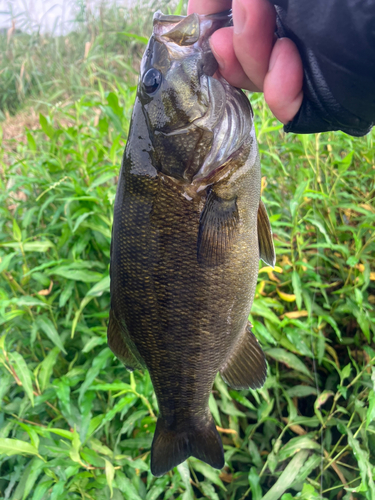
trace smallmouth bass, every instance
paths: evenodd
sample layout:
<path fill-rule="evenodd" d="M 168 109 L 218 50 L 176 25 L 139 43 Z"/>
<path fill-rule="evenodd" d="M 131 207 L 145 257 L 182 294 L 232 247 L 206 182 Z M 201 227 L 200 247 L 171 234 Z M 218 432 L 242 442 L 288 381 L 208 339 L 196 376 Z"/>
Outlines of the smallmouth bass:
<path fill-rule="evenodd" d="M 271 229 L 266 210 L 260 199 L 260 164 L 250 103 L 242 91 L 231 86 L 221 77 L 216 75 L 217 65 L 210 49 L 208 39 L 215 30 L 230 23 L 229 12 L 214 15 L 166 16 L 159 11 L 154 16 L 154 29 L 142 60 L 136 100 L 119 178 L 114 210 L 111 251 L 111 304 L 108 338 L 110 348 L 129 370 L 148 368 L 160 408 L 151 453 L 151 472 L 157 476 L 162 475 L 192 455 L 218 469 L 224 466 L 223 446 L 207 404 L 215 377 L 219 371 L 227 384 L 236 389 L 262 387 L 266 377 L 266 364 L 263 352 L 250 329 L 248 318 L 254 296 L 260 258 L 274 267 L 275 257 Z"/>

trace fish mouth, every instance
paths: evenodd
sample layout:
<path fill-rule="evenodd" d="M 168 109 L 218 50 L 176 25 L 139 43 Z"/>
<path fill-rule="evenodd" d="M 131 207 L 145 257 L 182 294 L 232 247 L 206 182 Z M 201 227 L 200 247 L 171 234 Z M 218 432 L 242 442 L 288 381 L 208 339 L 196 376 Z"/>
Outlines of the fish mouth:
<path fill-rule="evenodd" d="M 214 77 L 202 75 L 201 82 L 208 100 L 208 109 L 206 113 L 189 124 L 168 133 L 156 132 L 169 137 L 182 134 L 188 134 L 191 130 L 200 129 L 204 132 L 213 132 L 212 144 L 202 162 L 189 181 L 192 185 L 199 185 L 198 192 L 211 184 L 210 180 L 217 177 L 216 175 L 225 165 L 241 149 L 245 142 L 253 140 L 249 126 L 252 121 L 253 113 L 250 103 L 246 96 L 240 89 L 230 86 L 226 80 L 219 75 Z"/>
<path fill-rule="evenodd" d="M 208 109 L 203 115 L 193 120 L 187 125 L 175 129 L 168 133 L 155 131 L 157 133 L 161 133 L 165 136 L 170 137 L 176 135 L 187 133 L 192 129 L 198 128 L 206 131 L 213 132 L 225 112 L 226 96 L 225 90 L 221 82 L 216 78 L 203 74 L 201 77 L 201 88 L 204 99 L 206 100 Z"/>
<path fill-rule="evenodd" d="M 221 167 L 237 153 L 242 147 L 246 140 L 250 140 L 249 122 L 252 123 L 253 112 L 249 101 L 246 96 L 240 89 L 230 86 L 226 80 L 219 75 L 217 79 L 210 77 L 210 102 L 213 104 L 211 112 L 204 117 L 195 121 L 196 126 L 206 127 L 215 124 L 213 129 L 214 135 L 213 141 L 210 150 L 206 156 L 202 165 L 193 178 L 193 182 L 197 182 L 212 176 L 215 171 Z"/>

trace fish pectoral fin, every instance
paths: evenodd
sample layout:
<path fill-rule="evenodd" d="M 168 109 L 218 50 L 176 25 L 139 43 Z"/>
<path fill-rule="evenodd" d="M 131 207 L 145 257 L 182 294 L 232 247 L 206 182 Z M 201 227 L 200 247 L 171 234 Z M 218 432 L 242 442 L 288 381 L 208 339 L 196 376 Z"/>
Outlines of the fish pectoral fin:
<path fill-rule="evenodd" d="M 162 416 L 158 418 L 151 450 L 151 471 L 154 476 L 161 476 L 190 457 L 193 456 L 205 462 L 215 468 L 220 469 L 225 465 L 223 448 L 221 440 L 211 415 L 207 410 L 207 415 L 189 419 L 182 423 L 181 428 L 177 429 L 173 429 L 168 426 Z"/>
<path fill-rule="evenodd" d="M 267 372 L 267 368 L 265 356 L 260 346 L 258 341 L 252 332 L 248 324 L 242 337 L 236 346 L 234 351 L 230 356 L 220 371 L 222 378 L 228 385 L 234 389 L 244 389 L 250 388 L 254 389 L 261 388 L 266 380 Z"/>
<path fill-rule="evenodd" d="M 132 371 L 136 369 L 140 369 L 144 368 L 125 341 L 123 334 L 121 332 L 121 327 L 112 309 L 111 308 L 109 316 L 109 322 L 107 332 L 107 338 L 109 347 L 115 355 L 125 366 L 128 370 Z"/>
<path fill-rule="evenodd" d="M 225 260 L 227 253 L 231 246 L 235 235 L 239 220 L 239 216 L 236 198 L 228 200 L 218 197 L 212 189 L 208 195 L 205 206 L 201 214 L 199 227 L 197 247 L 197 257 L 199 264 L 209 267 L 213 267 L 222 264 Z"/>
<path fill-rule="evenodd" d="M 271 227 L 269 219 L 264 203 L 260 199 L 257 218 L 258 242 L 259 244 L 259 257 L 267 264 L 272 267 L 274 267 L 276 262 L 276 258 Z"/>

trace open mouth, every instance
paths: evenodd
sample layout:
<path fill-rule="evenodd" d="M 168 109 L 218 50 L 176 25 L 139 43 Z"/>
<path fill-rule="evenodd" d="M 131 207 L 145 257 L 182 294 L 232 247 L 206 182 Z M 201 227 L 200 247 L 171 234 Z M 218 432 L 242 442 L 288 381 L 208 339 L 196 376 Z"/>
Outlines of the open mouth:
<path fill-rule="evenodd" d="M 195 128 L 201 128 L 201 129 L 213 132 L 223 115 L 225 110 L 226 100 L 226 92 L 219 78 L 216 78 L 205 75 L 201 77 L 206 80 L 208 108 L 206 113 L 200 117 L 195 119 L 187 125 L 178 128 L 172 131 L 167 133 L 155 131 L 155 134 L 162 134 L 169 137 L 188 133 L 190 129 Z"/>

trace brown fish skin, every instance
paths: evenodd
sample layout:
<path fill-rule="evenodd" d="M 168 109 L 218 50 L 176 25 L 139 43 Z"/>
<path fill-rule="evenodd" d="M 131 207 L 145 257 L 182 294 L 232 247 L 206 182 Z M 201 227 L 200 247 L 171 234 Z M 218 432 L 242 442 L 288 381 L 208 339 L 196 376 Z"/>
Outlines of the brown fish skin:
<path fill-rule="evenodd" d="M 205 77 L 216 70 L 208 47 L 208 36 L 226 21 L 225 16 L 191 16 L 184 18 L 156 13 L 154 31 L 142 62 L 141 77 L 116 195 L 111 250 L 111 305 L 108 339 L 109 346 L 128 369 L 148 368 L 154 387 L 160 411 L 151 452 L 151 472 L 158 477 L 192 455 L 217 468 L 224 467 L 223 447 L 208 407 L 208 400 L 216 374 L 220 371 L 225 381 L 235 388 L 261 388 L 266 376 L 266 363 L 260 347 L 248 326 L 248 317 L 254 296 L 260 253 L 270 264 L 274 263 L 272 238 L 264 205 L 260 211 L 265 222 L 258 227 L 260 200 L 260 165 L 249 102 L 241 92 L 222 81 L 211 82 Z M 154 67 L 162 74 L 162 83 L 151 96 L 145 93 L 145 74 Z M 224 99 L 229 113 L 236 110 L 231 123 L 239 129 L 236 137 L 221 126 L 225 117 L 220 99 Z M 220 129 L 224 139 L 235 141 L 220 164 L 222 149 L 214 132 Z M 258 231 L 262 232 L 262 245 L 259 250 Z M 211 116 L 216 105 L 217 118 Z M 216 118 L 213 131 L 209 127 Z"/>

